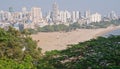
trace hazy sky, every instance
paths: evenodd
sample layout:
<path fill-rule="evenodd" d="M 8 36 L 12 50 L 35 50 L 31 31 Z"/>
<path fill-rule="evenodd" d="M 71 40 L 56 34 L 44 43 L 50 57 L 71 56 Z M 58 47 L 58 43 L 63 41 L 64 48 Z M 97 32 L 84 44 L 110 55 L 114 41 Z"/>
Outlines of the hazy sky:
<path fill-rule="evenodd" d="M 76 10 L 84 12 L 86 10 L 91 10 L 92 12 L 96 12 L 95 11 L 103 14 L 107 14 L 109 12 L 113 10 L 114 11 L 115 11 L 120 14 L 120 7 L 119 3 L 120 5 L 120 0 L 55 0 L 56 2 L 58 3 L 59 7 L 60 10 L 64 10 L 66 9 L 70 11 L 72 10 Z M 51 10 L 52 4 L 54 1 L 54 0 L 5 0 L 0 0 L 0 10 L 8 10 L 9 7 L 15 7 L 13 8 L 17 11 L 20 11 L 23 6 L 24 8 L 24 6 L 28 8 L 29 9 L 34 6 L 37 6 L 42 8 L 42 11 L 46 12 L 47 11 Z"/>

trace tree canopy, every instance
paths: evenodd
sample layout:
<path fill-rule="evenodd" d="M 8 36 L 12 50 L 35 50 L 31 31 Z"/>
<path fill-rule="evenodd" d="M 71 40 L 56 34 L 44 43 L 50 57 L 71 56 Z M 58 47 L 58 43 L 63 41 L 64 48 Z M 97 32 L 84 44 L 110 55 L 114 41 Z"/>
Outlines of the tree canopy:
<path fill-rule="evenodd" d="M 7 30 L 5 30 L 0 28 L 0 69 L 29 69 L 34 68 L 34 63 L 38 61 L 37 60 L 41 57 L 41 53 L 40 48 L 38 51 L 37 46 L 37 42 L 32 40 L 32 38 L 26 35 L 25 32 L 26 31 L 20 32 L 11 27 Z"/>
<path fill-rule="evenodd" d="M 56 51 L 46 52 L 46 56 L 41 60 L 47 60 L 47 62 L 47 63 L 52 65 L 54 68 L 55 69 L 119 69 L 120 67 L 120 36 L 111 36 L 108 38 L 100 37 L 96 39 L 94 39 L 84 42 L 80 42 L 80 43 L 75 45 L 71 45 L 65 50 L 60 51 Z M 46 62 L 46 61 L 44 62 L 45 64 Z"/>

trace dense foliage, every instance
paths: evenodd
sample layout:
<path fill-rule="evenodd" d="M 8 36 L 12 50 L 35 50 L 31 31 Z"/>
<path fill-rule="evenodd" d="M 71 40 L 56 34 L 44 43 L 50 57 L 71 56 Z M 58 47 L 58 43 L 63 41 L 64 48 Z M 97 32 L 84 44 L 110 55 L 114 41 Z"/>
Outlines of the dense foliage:
<path fill-rule="evenodd" d="M 0 29 L 0 69 L 29 69 L 34 68 L 34 63 L 38 61 L 37 60 L 40 58 L 41 54 L 41 50 L 39 50 L 41 49 L 37 50 L 37 45 L 35 40 L 34 42 L 30 36 L 29 36 L 25 30 L 22 32 L 20 32 L 10 27 L 6 32 L 4 29 Z"/>
<path fill-rule="evenodd" d="M 69 26 L 63 25 L 65 24 L 53 25 L 47 25 L 43 27 L 38 27 L 37 30 L 39 32 L 58 32 L 56 31 L 62 32 L 60 31 L 65 32 L 67 32 L 81 28 L 80 24 L 76 23 L 72 23 L 74 24 L 70 24 Z"/>
<path fill-rule="evenodd" d="M 63 24 L 58 24 L 60 25 L 48 25 L 41 28 L 42 27 L 37 28 L 38 32 L 49 32 L 62 31 L 67 31 L 68 28 L 69 27 Z"/>
<path fill-rule="evenodd" d="M 48 63 L 50 67 L 52 64 L 53 69 L 120 69 L 120 36 L 112 36 L 108 38 L 100 37 L 96 39 L 93 39 L 89 41 L 84 42 L 74 45 L 70 45 L 70 47 L 68 49 L 60 51 L 56 51 L 46 52 L 46 56 L 42 59 L 42 61 L 45 60 L 47 60 L 42 63 Z M 39 61 L 40 63 L 41 61 L 41 60 Z M 44 67 L 43 65 L 42 67 Z"/>

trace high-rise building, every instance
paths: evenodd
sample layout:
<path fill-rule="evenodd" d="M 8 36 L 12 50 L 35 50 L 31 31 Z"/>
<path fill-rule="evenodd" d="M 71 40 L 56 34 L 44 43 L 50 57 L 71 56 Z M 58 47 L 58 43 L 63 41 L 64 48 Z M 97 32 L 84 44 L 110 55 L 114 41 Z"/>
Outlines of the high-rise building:
<path fill-rule="evenodd" d="M 34 23 L 38 23 L 42 21 L 42 13 L 41 8 L 37 7 L 33 7 L 31 10 L 31 19 L 33 22 Z"/>
<path fill-rule="evenodd" d="M 55 3 L 54 1 L 53 5 L 52 9 L 53 7 L 52 12 L 52 19 L 54 23 L 57 23 L 59 20 L 59 8 L 56 2 Z"/>
<path fill-rule="evenodd" d="M 71 22 L 71 13 L 70 12 L 66 10 L 66 12 L 65 10 L 66 14 L 67 22 Z"/>
<path fill-rule="evenodd" d="M 101 14 L 97 13 L 93 14 L 90 16 L 90 22 L 100 22 L 102 18 L 101 19 Z"/>
<path fill-rule="evenodd" d="M 86 11 L 84 15 L 85 18 L 89 18 L 91 15 L 90 10 L 88 11 Z"/>
<path fill-rule="evenodd" d="M 74 10 L 72 13 L 72 21 L 74 22 L 78 21 L 76 19 L 76 14 Z"/>
<path fill-rule="evenodd" d="M 112 11 L 108 14 L 108 18 L 114 20 L 118 19 L 118 17 L 115 12 L 116 11 Z"/>
<path fill-rule="evenodd" d="M 46 20 L 49 24 L 50 23 L 52 22 L 51 15 L 51 11 L 49 11 L 46 16 Z"/>
<path fill-rule="evenodd" d="M 69 12 L 65 10 L 66 11 L 60 11 L 59 14 L 59 18 L 60 22 L 64 23 L 69 22 L 70 22 L 71 18 L 71 16 L 70 12 Z"/>
<path fill-rule="evenodd" d="M 11 18 L 11 13 L 6 11 L 0 11 L 0 21 L 9 21 L 12 17 Z"/>
<path fill-rule="evenodd" d="M 81 15 L 80 11 L 76 11 L 76 18 L 77 20 L 81 18 Z"/>
<path fill-rule="evenodd" d="M 24 8 L 23 6 L 22 11 L 20 14 L 20 18 L 22 19 L 23 23 L 27 22 L 30 18 L 30 12 L 26 10 L 28 9 L 25 7 Z"/>
<path fill-rule="evenodd" d="M 84 17 L 86 20 L 87 25 L 88 24 L 92 22 L 91 21 L 90 18 L 91 14 L 90 10 L 86 11 L 85 10 Z"/>
<path fill-rule="evenodd" d="M 77 22 L 81 17 L 80 11 L 73 11 L 72 14 L 72 20 L 73 22 Z"/>
<path fill-rule="evenodd" d="M 64 23 L 67 22 L 67 15 L 65 11 L 60 11 L 60 21 Z"/>

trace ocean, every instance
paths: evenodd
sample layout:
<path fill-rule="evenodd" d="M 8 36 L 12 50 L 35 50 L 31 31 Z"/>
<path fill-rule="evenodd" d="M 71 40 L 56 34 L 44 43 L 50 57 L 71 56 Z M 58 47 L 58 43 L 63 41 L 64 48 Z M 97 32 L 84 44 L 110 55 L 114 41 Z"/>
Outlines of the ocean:
<path fill-rule="evenodd" d="M 103 35 L 101 36 L 106 37 L 107 37 L 111 35 L 120 35 L 120 29 L 116 29 L 118 30 L 114 30 L 110 32 L 106 33 Z"/>

